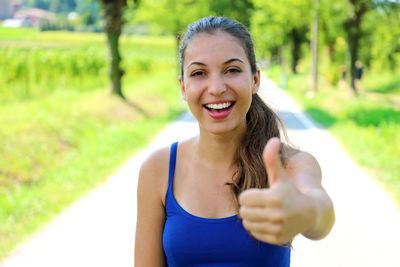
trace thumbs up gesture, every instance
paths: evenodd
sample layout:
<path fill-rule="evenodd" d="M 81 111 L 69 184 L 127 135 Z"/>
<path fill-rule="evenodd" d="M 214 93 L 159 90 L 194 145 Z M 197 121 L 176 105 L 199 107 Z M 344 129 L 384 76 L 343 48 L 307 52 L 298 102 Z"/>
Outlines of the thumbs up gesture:
<path fill-rule="evenodd" d="M 240 211 L 240 215 L 243 220 L 243 226 L 256 238 L 261 241 L 279 245 L 290 242 L 296 235 L 314 227 L 316 214 L 315 205 L 309 197 L 301 192 L 296 186 L 294 180 L 285 169 L 282 164 L 279 153 L 280 146 L 280 142 L 278 138 L 271 138 L 266 145 L 263 152 L 263 158 L 268 176 L 270 188 L 264 189 L 249 189 L 243 192 L 239 197 Z"/>

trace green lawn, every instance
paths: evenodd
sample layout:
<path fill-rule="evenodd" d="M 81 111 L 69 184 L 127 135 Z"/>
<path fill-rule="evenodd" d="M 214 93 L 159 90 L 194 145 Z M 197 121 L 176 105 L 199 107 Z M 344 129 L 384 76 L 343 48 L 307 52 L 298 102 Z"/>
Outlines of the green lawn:
<path fill-rule="evenodd" d="M 358 164 L 364 168 L 368 173 L 383 185 L 400 207 L 400 102 L 400 73 L 371 73 L 367 71 L 362 81 L 362 90 L 358 96 L 354 96 L 348 88 L 342 88 L 328 84 L 321 75 L 319 85 L 319 92 L 310 98 L 311 81 L 308 74 L 301 73 L 296 75 L 288 75 L 286 90 L 307 113 L 316 121 L 338 137 L 341 142 Z M 279 83 L 280 77 L 280 71 L 277 67 L 268 71 L 271 77 Z"/>
<path fill-rule="evenodd" d="M 173 38 L 165 37 L 122 37 L 122 54 L 124 58 L 123 64 L 126 71 L 123 82 L 127 98 L 145 110 L 151 117 L 147 118 L 116 97 L 108 94 L 107 63 L 107 51 L 102 34 L 51 32 L 40 33 L 33 30 L 19 29 L 13 30 L 0 28 L 0 55 L 15 55 L 0 60 L 0 104 L 0 223 L 0 259 L 4 258 L 14 248 L 51 219 L 55 215 L 72 202 L 100 184 L 130 156 L 142 148 L 170 121 L 183 111 L 176 76 L 175 48 Z M 99 66 L 90 67 L 93 62 L 99 62 Z M 23 62 L 30 62 L 30 67 L 23 66 Z M 16 73 L 20 76 L 11 76 L 12 72 Z"/>

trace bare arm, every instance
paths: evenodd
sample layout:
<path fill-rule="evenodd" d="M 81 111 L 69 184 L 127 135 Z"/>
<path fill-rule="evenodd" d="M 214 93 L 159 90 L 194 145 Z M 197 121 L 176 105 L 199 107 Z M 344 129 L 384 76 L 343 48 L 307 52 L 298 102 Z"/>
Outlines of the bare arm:
<path fill-rule="evenodd" d="M 333 226 L 335 219 L 333 204 L 330 198 L 324 189 L 321 184 L 321 178 L 322 176 L 320 167 L 317 161 L 313 156 L 305 152 L 299 151 L 295 153 L 289 153 L 293 155 L 288 157 L 288 162 L 286 170 L 298 189 L 310 200 L 303 203 L 306 205 L 311 205 L 311 207 L 314 211 L 314 225 L 310 228 L 302 233 L 306 237 L 310 239 L 317 240 L 324 238 L 330 231 Z"/>
<path fill-rule="evenodd" d="M 162 196 L 165 192 L 168 175 L 168 150 L 163 150 L 155 153 L 148 158 L 143 164 L 140 170 L 137 195 L 138 207 L 135 244 L 135 267 L 147 266 L 151 267 L 156 266 L 166 266 L 165 261 L 162 243 L 162 236 L 165 219 L 165 213 Z"/>
<path fill-rule="evenodd" d="M 240 214 L 243 219 L 243 225 L 253 236 L 262 241 L 274 244 L 283 244 L 291 241 L 297 234 L 301 233 L 307 238 L 316 240 L 325 237 L 330 231 L 333 225 L 335 219 L 332 201 L 331 200 L 321 185 L 321 171 L 318 162 L 310 154 L 285 147 L 282 152 L 283 165 L 279 153 L 280 141 L 276 138 L 272 138 L 267 144 L 264 150 L 263 157 L 270 185 L 268 189 L 249 189 L 240 194 L 239 201 L 241 206 L 240 210 Z"/>

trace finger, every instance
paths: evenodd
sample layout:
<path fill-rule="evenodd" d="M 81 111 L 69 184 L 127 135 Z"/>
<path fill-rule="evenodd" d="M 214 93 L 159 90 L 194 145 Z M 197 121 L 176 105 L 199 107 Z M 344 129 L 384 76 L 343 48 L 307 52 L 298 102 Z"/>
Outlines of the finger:
<path fill-rule="evenodd" d="M 255 222 L 265 222 L 267 221 L 273 223 L 280 224 L 284 224 L 285 220 L 283 212 L 279 210 L 273 208 L 263 207 L 265 208 L 260 208 L 256 207 L 256 208 L 244 206 L 242 206 L 239 211 L 240 218 L 244 220 Z"/>
<path fill-rule="evenodd" d="M 263 152 L 263 158 L 266 169 L 268 176 L 270 187 L 274 185 L 279 178 L 285 178 L 286 176 L 284 172 L 284 169 L 281 162 L 280 153 L 279 154 L 281 144 L 280 140 L 278 138 L 274 137 L 269 140 L 266 145 Z"/>
<path fill-rule="evenodd" d="M 265 193 L 265 189 L 257 189 L 254 188 L 246 190 L 239 195 L 239 203 L 241 206 L 258 207 L 264 207 L 267 202 L 267 198 Z"/>
<path fill-rule="evenodd" d="M 276 235 L 270 234 L 265 234 L 251 233 L 255 238 L 263 242 L 264 242 L 275 245 L 281 245 L 285 243 L 286 242 L 279 239 Z"/>
<path fill-rule="evenodd" d="M 272 212 L 270 208 L 264 207 L 263 208 L 255 207 L 241 206 L 240 211 L 239 209 L 239 214 L 242 219 L 245 220 L 256 222 L 263 222 L 269 220 L 269 214 Z"/>
<path fill-rule="evenodd" d="M 254 222 L 246 220 L 243 220 L 243 224 L 244 228 L 251 232 L 251 233 L 265 235 L 275 235 L 280 236 L 282 232 L 282 225 L 269 222 Z"/>

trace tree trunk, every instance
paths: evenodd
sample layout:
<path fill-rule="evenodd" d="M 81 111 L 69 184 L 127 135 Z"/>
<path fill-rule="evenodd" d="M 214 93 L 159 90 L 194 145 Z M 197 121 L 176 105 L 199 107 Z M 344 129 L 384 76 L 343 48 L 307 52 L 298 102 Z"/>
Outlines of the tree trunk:
<path fill-rule="evenodd" d="M 122 91 L 121 80 L 122 77 L 124 73 L 120 66 L 121 59 L 119 51 L 119 34 L 113 33 L 107 33 L 107 39 L 109 47 L 111 60 L 110 70 L 109 75 L 110 75 L 111 83 L 110 93 L 115 94 L 123 98 L 125 98 Z"/>
<path fill-rule="evenodd" d="M 284 63 L 283 52 L 283 48 L 282 46 L 278 46 L 277 49 L 277 62 L 279 65 L 280 66 L 283 68 L 284 66 L 283 67 Z"/>
<path fill-rule="evenodd" d="M 301 33 L 296 29 L 292 29 L 291 34 L 292 42 L 292 46 L 291 53 L 292 57 L 291 68 L 293 73 L 297 73 L 297 65 L 300 58 L 300 50 L 302 39 Z"/>
<path fill-rule="evenodd" d="M 355 64 L 357 60 L 358 56 L 358 52 L 359 38 L 358 34 L 350 33 L 348 33 L 348 40 L 350 59 L 350 73 L 351 83 L 351 87 L 354 93 L 356 94 L 358 93 L 357 88 L 355 83 L 356 75 L 356 66 Z"/>
<path fill-rule="evenodd" d="M 363 16 L 369 9 L 369 3 L 365 1 L 351 0 L 351 2 L 354 8 L 354 15 L 350 18 L 344 23 L 344 30 L 346 31 L 348 47 L 350 56 L 350 68 L 351 88 L 356 95 L 358 91 L 355 81 L 357 76 L 356 64 L 355 64 L 358 59 L 359 46 L 360 40 L 362 36 L 361 28 L 361 24 Z"/>
<path fill-rule="evenodd" d="M 271 64 L 279 64 L 278 47 L 279 46 L 274 46 L 269 49 L 270 56 L 270 60 Z"/>
<path fill-rule="evenodd" d="M 319 0 L 314 0 L 314 10 L 312 28 L 311 50 L 312 52 L 312 90 L 313 92 L 317 92 L 318 88 L 318 36 L 319 16 Z"/>
<path fill-rule="evenodd" d="M 125 7 L 127 3 L 126 0 L 102 0 L 104 11 L 103 10 L 104 27 L 107 37 L 111 62 L 109 76 L 110 74 L 111 85 L 110 92 L 119 96 L 124 99 L 125 99 L 123 92 L 122 93 L 121 79 L 124 73 L 120 66 L 121 61 L 121 57 L 119 51 L 119 37 L 120 37 L 123 24 L 122 13 L 123 8 Z"/>
<path fill-rule="evenodd" d="M 329 60 L 330 62 L 334 62 L 336 57 L 335 54 L 335 44 L 333 43 L 329 43 L 327 44 L 328 50 L 328 54 Z"/>

